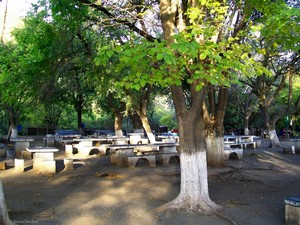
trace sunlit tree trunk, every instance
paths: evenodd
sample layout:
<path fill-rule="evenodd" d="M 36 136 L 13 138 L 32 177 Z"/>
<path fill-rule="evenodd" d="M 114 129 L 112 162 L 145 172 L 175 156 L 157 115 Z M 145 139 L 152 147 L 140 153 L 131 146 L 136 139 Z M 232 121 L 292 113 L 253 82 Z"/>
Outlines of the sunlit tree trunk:
<path fill-rule="evenodd" d="M 156 142 L 155 137 L 153 133 L 148 119 L 147 116 L 144 111 L 140 111 L 138 110 L 136 111 L 139 116 L 140 119 L 142 123 L 144 129 L 148 138 L 150 143 L 154 143 Z"/>
<path fill-rule="evenodd" d="M 6 0 L 5 10 L 4 12 L 3 21 L 3 25 L 1 33 L 1 42 L 4 43 L 4 38 L 6 26 L 7 17 L 8 9 L 8 4 L 9 0 Z"/>
<path fill-rule="evenodd" d="M 144 89 L 144 93 L 145 92 L 142 98 L 143 99 L 139 99 L 139 102 L 134 101 L 133 98 L 133 96 L 129 96 L 132 100 L 130 100 L 134 103 L 133 105 L 135 111 L 139 117 L 142 123 L 144 130 L 145 131 L 150 143 L 154 143 L 156 142 L 155 137 L 152 131 L 149 121 L 147 117 L 147 113 L 148 105 L 150 99 L 150 95 L 152 91 L 152 86 L 150 85 L 146 85 Z"/>
<path fill-rule="evenodd" d="M 115 119 L 114 123 L 115 133 L 117 137 L 123 137 L 123 132 L 122 128 L 123 116 L 121 113 L 115 113 Z"/>

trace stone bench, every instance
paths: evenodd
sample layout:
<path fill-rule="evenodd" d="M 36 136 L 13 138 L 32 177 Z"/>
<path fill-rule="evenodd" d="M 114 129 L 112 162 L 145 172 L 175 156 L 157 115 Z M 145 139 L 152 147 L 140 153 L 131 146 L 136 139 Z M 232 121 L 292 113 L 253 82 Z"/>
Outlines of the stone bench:
<path fill-rule="evenodd" d="M 13 142 L 14 142 L 14 148 L 16 157 L 19 157 L 19 159 L 22 155 L 22 150 L 26 150 L 26 148 L 30 147 L 30 142 L 32 142 L 35 140 L 32 138 L 10 138 L 10 141 Z"/>
<path fill-rule="evenodd" d="M 78 150 L 78 155 L 85 157 L 87 157 L 91 155 L 104 155 L 106 154 L 106 150 L 105 146 L 83 146 L 77 145 L 73 147 Z M 75 152 L 77 151 L 73 151 L 73 155 L 74 153 Z"/>
<path fill-rule="evenodd" d="M 147 155 L 151 154 L 150 155 L 156 152 L 158 153 L 159 149 L 159 147 L 154 145 L 140 145 L 142 146 L 138 146 L 134 147 L 134 152 L 138 155 Z"/>
<path fill-rule="evenodd" d="M 7 165 L 5 161 L 1 161 L 0 164 L 0 170 L 6 170 L 6 167 Z"/>
<path fill-rule="evenodd" d="M 164 153 L 166 154 L 161 154 L 159 155 L 161 164 L 164 166 L 168 165 L 171 158 L 174 157 L 175 157 L 179 160 L 180 160 L 179 155 L 178 153 Z"/>
<path fill-rule="evenodd" d="M 18 172 L 24 172 L 25 165 L 24 160 L 25 159 L 17 159 L 16 157 L 15 162 L 15 171 Z"/>
<path fill-rule="evenodd" d="M 65 158 L 64 161 L 64 171 L 69 171 L 74 169 L 73 164 L 73 159 L 69 158 Z"/>
<path fill-rule="evenodd" d="M 248 146 L 252 146 L 253 149 L 257 148 L 256 147 L 256 141 L 252 141 L 250 142 L 243 142 L 239 143 L 242 144 L 244 150 L 245 149 L 246 150 Z"/>
<path fill-rule="evenodd" d="M 300 224 L 300 196 L 296 196 L 298 197 L 294 197 L 286 198 L 285 201 L 285 223 L 288 224 Z"/>
<path fill-rule="evenodd" d="M 224 149 L 224 156 L 227 161 L 228 159 L 229 161 L 230 157 L 240 159 L 244 158 L 243 157 L 243 149 L 237 149 L 231 148 L 233 149 Z"/>
<path fill-rule="evenodd" d="M 127 156 L 127 160 L 128 164 L 129 167 L 133 168 L 135 167 L 138 160 L 141 159 L 146 159 L 149 163 L 150 167 L 156 167 L 156 155 L 137 155 L 133 156 Z"/>
<path fill-rule="evenodd" d="M 54 159 L 54 152 L 58 152 L 60 150 L 56 148 L 49 147 L 35 146 L 37 147 L 27 148 L 26 150 L 31 153 L 33 153 L 33 169 L 38 172 L 45 173 L 55 173 L 56 171 L 56 162 Z"/>

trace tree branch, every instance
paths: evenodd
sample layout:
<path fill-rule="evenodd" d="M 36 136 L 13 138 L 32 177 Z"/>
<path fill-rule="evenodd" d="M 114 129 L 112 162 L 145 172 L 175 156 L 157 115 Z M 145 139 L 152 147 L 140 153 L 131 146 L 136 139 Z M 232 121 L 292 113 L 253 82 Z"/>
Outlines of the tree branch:
<path fill-rule="evenodd" d="M 131 30 L 137 33 L 151 42 L 154 42 L 155 40 L 160 41 L 160 39 L 155 38 L 137 27 L 132 23 L 129 21 L 125 19 L 121 19 L 117 18 L 106 8 L 101 5 L 96 4 L 91 2 L 88 0 L 76 0 L 83 4 L 87 5 L 99 11 L 100 11 L 115 22 L 126 26 Z"/>

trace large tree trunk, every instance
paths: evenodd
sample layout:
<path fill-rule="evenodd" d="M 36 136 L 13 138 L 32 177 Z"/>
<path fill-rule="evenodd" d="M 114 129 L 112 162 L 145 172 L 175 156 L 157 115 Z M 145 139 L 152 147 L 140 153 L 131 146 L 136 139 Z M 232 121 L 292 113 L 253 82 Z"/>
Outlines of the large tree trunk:
<path fill-rule="evenodd" d="M 17 126 L 19 115 L 20 113 L 15 112 L 14 107 L 8 106 L 5 107 L 7 108 L 9 115 L 9 121 L 10 125 L 8 133 L 7 140 L 9 140 L 11 138 L 17 138 L 18 136 Z"/>
<path fill-rule="evenodd" d="M 244 119 L 244 135 L 249 135 L 249 116 L 245 116 Z"/>
<path fill-rule="evenodd" d="M 143 127 L 150 142 L 150 143 L 154 143 L 156 142 L 155 137 L 153 133 L 147 117 L 143 112 L 137 111 L 137 113 L 139 116 L 142 123 Z"/>
<path fill-rule="evenodd" d="M 161 207 L 163 209 L 167 208 L 176 209 L 184 209 L 190 211 L 194 211 L 206 213 L 213 212 L 221 207 L 210 200 L 208 189 L 208 179 L 207 168 L 205 122 L 203 115 L 202 106 L 195 104 L 190 110 L 186 109 L 183 103 L 183 93 L 181 87 L 172 87 L 172 93 L 176 111 L 176 115 L 180 132 L 179 131 L 180 146 L 179 144 L 180 160 L 181 180 L 180 193 L 174 200 Z M 203 102 L 204 90 L 198 93 L 194 93 L 193 99 L 201 104 Z"/>
<path fill-rule="evenodd" d="M 206 142 L 208 155 L 207 158 L 207 162 L 208 166 L 213 167 L 218 167 L 223 166 L 224 162 L 224 140 L 223 135 L 219 136 L 214 132 L 206 136 Z"/>
<path fill-rule="evenodd" d="M 204 119 L 203 106 L 206 91 L 203 87 L 201 91 L 196 91 L 197 82 L 192 82 L 190 92 L 190 107 L 187 107 L 184 92 L 182 86 L 171 86 L 172 95 L 175 107 L 179 131 L 179 138 L 180 142 L 179 149 L 180 157 L 181 179 L 180 193 L 174 200 L 161 207 L 164 208 L 171 208 L 188 210 L 202 212 L 211 212 L 216 210 L 220 207 L 213 202 L 212 202 L 209 196 L 208 189 L 208 181 L 207 168 L 206 151 L 205 128 L 205 123 Z M 183 18 L 184 15 L 177 15 L 178 12 L 183 13 L 177 9 L 178 1 L 160 0 L 160 9 L 162 25 L 165 39 L 170 45 L 173 41 L 172 38 L 176 30 L 182 31 L 186 28 L 182 21 L 176 21 L 177 18 Z M 199 1 L 190 1 L 190 7 L 196 6 Z M 170 73 L 175 68 L 170 68 Z M 177 22 L 177 28 L 174 27 Z"/>
<path fill-rule="evenodd" d="M 276 122 L 272 121 L 269 121 L 268 124 L 268 133 L 270 140 L 270 147 L 276 146 L 279 147 L 281 146 L 281 144 L 279 140 L 278 136 L 276 132 L 276 126 Z"/>
<path fill-rule="evenodd" d="M 264 119 L 265 125 L 266 129 L 267 127 L 269 137 L 270 139 L 270 147 L 276 146 L 280 147 L 281 145 L 276 132 L 276 123 L 273 119 L 272 121 L 268 112 L 268 107 L 263 107 L 265 106 L 260 105 L 260 108 Z"/>
<path fill-rule="evenodd" d="M 133 129 L 136 130 L 141 130 L 143 129 L 143 125 L 140 118 L 136 112 L 132 112 L 134 113 L 131 113 L 128 115 L 133 125 Z"/>
<path fill-rule="evenodd" d="M 205 130 L 206 130 L 207 157 L 208 166 L 214 167 L 218 167 L 223 166 L 224 162 L 224 141 L 223 137 L 224 133 L 224 123 L 225 110 L 227 102 L 228 89 L 224 87 L 219 87 L 217 90 L 215 86 L 212 85 L 208 87 L 208 108 L 205 104 L 203 107 L 206 124 Z"/>
<path fill-rule="evenodd" d="M 140 99 L 138 103 L 136 101 L 134 108 L 139 117 L 141 121 L 145 132 L 151 144 L 156 142 L 155 137 L 153 133 L 148 119 L 147 116 L 148 102 L 149 104 L 150 95 L 152 91 L 152 85 L 149 85 L 149 84 L 145 86 L 144 91 L 145 92 L 142 99 Z M 133 97 L 131 96 L 130 96 L 131 98 Z"/>
<path fill-rule="evenodd" d="M 118 137 L 123 137 L 123 133 L 122 128 L 123 117 L 122 113 L 115 113 L 115 122 L 114 120 L 115 135 Z"/>

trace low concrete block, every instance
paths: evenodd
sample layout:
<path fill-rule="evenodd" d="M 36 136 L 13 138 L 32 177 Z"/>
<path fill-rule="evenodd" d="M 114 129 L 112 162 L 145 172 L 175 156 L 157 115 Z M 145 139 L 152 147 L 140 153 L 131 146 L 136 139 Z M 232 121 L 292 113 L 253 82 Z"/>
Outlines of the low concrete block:
<path fill-rule="evenodd" d="M 137 156 L 128 156 L 127 158 L 128 166 L 133 168 L 135 167 L 138 160 L 141 159 L 146 159 L 149 163 L 150 167 L 156 167 L 156 155 L 139 155 Z"/>
<path fill-rule="evenodd" d="M 169 153 L 177 153 L 177 146 L 175 145 L 170 145 L 166 146 L 160 146 L 159 149 L 160 147 L 160 152 L 164 154 Z"/>
<path fill-rule="evenodd" d="M 21 158 L 24 159 L 32 159 L 32 153 L 27 151 L 22 151 L 21 154 Z"/>
<path fill-rule="evenodd" d="M 68 156 L 72 156 L 73 154 L 73 146 L 70 144 L 66 144 L 65 147 L 65 155 Z"/>
<path fill-rule="evenodd" d="M 0 170 L 6 170 L 6 162 L 0 162 Z"/>
<path fill-rule="evenodd" d="M 64 161 L 64 167 L 65 165 L 64 170 L 73 170 L 74 169 L 73 166 L 73 159 L 69 158 L 65 158 Z"/>
<path fill-rule="evenodd" d="M 117 157 L 116 153 L 111 153 L 113 154 L 110 154 L 111 163 L 114 164 L 118 163 L 117 162 Z"/>
<path fill-rule="evenodd" d="M 300 224 L 300 196 L 296 196 L 298 197 L 294 197 L 286 198 L 285 201 L 285 223 L 288 224 Z"/>
<path fill-rule="evenodd" d="M 42 164 L 42 168 L 39 168 L 39 172 L 46 173 L 56 173 L 56 161 L 54 160 L 44 160 Z"/>
<path fill-rule="evenodd" d="M 25 165 L 24 160 L 25 159 L 15 159 L 15 171 L 20 172 L 24 172 Z"/>
<path fill-rule="evenodd" d="M 231 159 L 229 158 L 233 155 L 234 155 L 238 158 L 236 159 L 242 159 L 243 157 L 243 149 L 226 149 L 224 150 L 224 154 L 225 160 Z"/>
<path fill-rule="evenodd" d="M 178 158 L 178 160 L 180 160 L 179 158 L 179 154 L 177 153 L 169 153 L 165 154 L 158 155 L 160 156 L 160 160 L 163 166 L 164 166 L 168 165 L 171 158 L 174 157 Z"/>

